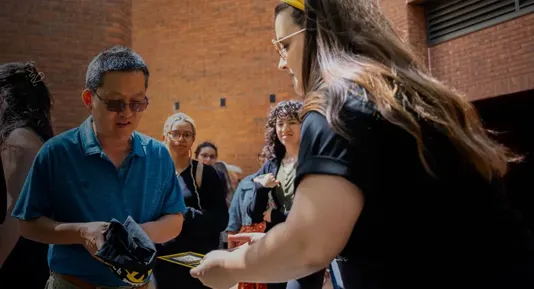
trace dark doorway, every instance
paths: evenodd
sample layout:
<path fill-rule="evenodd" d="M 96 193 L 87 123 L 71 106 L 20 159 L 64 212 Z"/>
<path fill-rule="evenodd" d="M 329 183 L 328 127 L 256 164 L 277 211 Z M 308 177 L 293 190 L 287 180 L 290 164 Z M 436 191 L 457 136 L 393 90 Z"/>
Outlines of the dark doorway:
<path fill-rule="evenodd" d="M 500 142 L 510 148 L 515 152 L 523 156 L 524 160 L 520 163 L 512 164 L 510 170 L 506 179 L 508 192 L 513 204 L 521 213 L 532 229 L 534 229 L 534 143 L 532 135 L 534 128 L 534 90 L 524 92 L 501 96 L 474 102 L 486 127 L 499 133 L 494 137 Z"/>

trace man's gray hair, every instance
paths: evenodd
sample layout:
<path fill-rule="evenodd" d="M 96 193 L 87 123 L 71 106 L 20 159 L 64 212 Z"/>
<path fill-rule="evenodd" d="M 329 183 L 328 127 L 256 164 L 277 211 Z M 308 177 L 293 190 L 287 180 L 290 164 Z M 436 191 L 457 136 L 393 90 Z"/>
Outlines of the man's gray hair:
<path fill-rule="evenodd" d="M 90 90 L 94 91 L 103 84 L 103 78 L 105 73 L 115 71 L 122 72 L 141 71 L 145 76 L 145 88 L 148 88 L 149 70 L 142 57 L 129 48 L 121 45 L 116 45 L 98 54 L 90 63 L 86 75 L 86 88 Z"/>

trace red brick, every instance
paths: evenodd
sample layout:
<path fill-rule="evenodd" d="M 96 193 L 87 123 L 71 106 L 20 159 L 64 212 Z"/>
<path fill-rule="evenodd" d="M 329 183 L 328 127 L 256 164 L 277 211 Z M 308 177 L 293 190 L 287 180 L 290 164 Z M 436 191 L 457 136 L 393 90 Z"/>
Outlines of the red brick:
<path fill-rule="evenodd" d="M 421 63 L 426 67 L 428 67 L 428 57 L 426 39 L 426 30 L 424 14 L 424 10 L 420 5 L 411 4 L 405 0 L 382 0 L 377 2 L 385 15 L 396 29 L 402 39 L 409 44 Z"/>
<path fill-rule="evenodd" d="M 257 169 L 256 155 L 263 145 L 266 116 L 270 108 L 269 95 L 275 93 L 278 101 L 295 97 L 287 74 L 277 71 L 278 56 L 269 42 L 273 36 L 273 9 L 277 1 L 241 1 L 229 0 L 207 1 L 183 0 L 149 0 L 143 1 L 121 0 L 3 0 L 0 12 L 0 62 L 34 60 L 46 74 L 46 80 L 56 100 L 53 117 L 57 133 L 76 126 L 88 115 L 80 100 L 87 65 L 98 52 L 114 44 L 131 45 L 147 62 L 151 71 L 151 78 L 148 93 L 151 103 L 140 126 L 141 131 L 159 139 L 165 118 L 174 112 L 174 103 L 180 100 L 180 109 L 195 119 L 198 129 L 197 144 L 205 140 L 212 140 L 219 146 L 221 159 L 242 167 L 247 174 Z M 430 47 L 426 43 L 424 11 L 414 0 L 377 0 L 385 14 L 424 64 L 429 67 L 434 76 L 466 94 L 472 100 L 502 95 L 534 88 L 534 13 Z M 220 97 L 226 97 L 226 108 L 219 107 Z"/>
<path fill-rule="evenodd" d="M 430 64 L 434 76 L 464 93 L 472 100 L 482 99 L 534 89 L 534 14 L 529 14 L 524 16 L 439 44 L 430 48 Z"/>
<path fill-rule="evenodd" d="M 190 115 L 196 122 L 198 129 L 197 144 L 205 140 L 213 140 L 219 147 L 221 159 L 241 167 L 248 173 L 258 170 L 257 155 L 263 145 L 265 118 L 270 108 L 269 95 L 275 93 L 277 101 L 294 97 L 288 75 L 277 70 L 278 56 L 270 42 L 273 36 L 273 13 L 275 1 L 231 1 L 157 0 L 157 1 L 133 1 L 133 46 L 146 60 L 153 74 L 149 93 L 153 103 L 144 116 L 140 129 L 154 136 L 161 136 L 162 126 L 167 116 L 174 112 L 174 101 L 180 101 L 180 110 Z M 219 107 L 220 97 L 226 97 L 226 108 Z"/>
<path fill-rule="evenodd" d="M 0 62 L 33 60 L 45 74 L 45 79 L 55 99 L 55 104 L 53 113 L 54 127 L 58 133 L 78 125 L 86 118 L 88 114 L 81 101 L 81 95 L 85 82 L 85 73 L 89 62 L 100 51 L 114 44 L 131 45 L 131 0 L 78 0 L 74 1 L 30 0 L 3 0 L 0 12 Z"/>

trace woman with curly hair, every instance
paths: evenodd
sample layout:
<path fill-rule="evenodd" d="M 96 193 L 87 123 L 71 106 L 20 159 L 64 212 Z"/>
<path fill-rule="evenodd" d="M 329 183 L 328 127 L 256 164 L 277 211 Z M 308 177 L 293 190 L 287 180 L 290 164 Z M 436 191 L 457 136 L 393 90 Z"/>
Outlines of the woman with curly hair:
<path fill-rule="evenodd" d="M 290 100 L 278 103 L 270 112 L 266 126 L 264 152 L 267 160 L 254 179 L 255 185 L 252 200 L 248 209 L 248 213 L 253 223 L 265 223 L 265 233 L 278 224 L 284 222 L 291 208 L 294 197 L 294 186 L 295 172 L 299 150 L 300 129 L 301 123 L 299 115 L 303 105 L 301 101 Z M 324 272 L 320 271 L 297 281 L 302 288 L 322 288 Z M 278 283 L 276 284 L 268 284 L 267 288 L 286 288 L 286 283 Z"/>
<path fill-rule="evenodd" d="M 291 207 L 293 198 L 293 181 L 298 153 L 300 132 L 300 124 L 299 113 L 302 108 L 302 101 L 289 101 L 282 101 L 271 110 L 266 126 L 265 139 L 265 153 L 267 160 L 254 179 L 255 185 L 255 192 L 253 201 L 249 209 L 249 214 L 253 222 L 267 221 L 267 231 L 279 223 L 284 221 Z"/>

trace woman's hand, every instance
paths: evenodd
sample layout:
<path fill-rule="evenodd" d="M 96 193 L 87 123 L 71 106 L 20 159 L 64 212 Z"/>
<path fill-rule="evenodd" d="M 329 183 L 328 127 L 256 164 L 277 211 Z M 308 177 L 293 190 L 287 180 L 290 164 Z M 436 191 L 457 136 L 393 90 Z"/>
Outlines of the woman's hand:
<path fill-rule="evenodd" d="M 264 212 L 263 215 L 263 220 L 267 222 L 271 223 L 271 216 L 272 208 L 270 208 Z"/>
<path fill-rule="evenodd" d="M 273 188 L 281 183 L 277 180 L 276 179 L 272 173 L 268 173 L 268 174 L 258 176 L 252 180 L 254 180 L 254 182 L 260 183 L 263 187 L 268 188 Z"/>
<path fill-rule="evenodd" d="M 231 231 L 227 232 L 227 236 L 228 248 L 231 249 L 237 247 L 237 243 L 230 238 L 231 236 L 236 234 L 238 232 L 229 232 Z"/>
<path fill-rule="evenodd" d="M 235 243 L 242 242 L 247 242 L 231 251 L 220 250 L 212 251 L 205 256 L 200 265 L 190 271 L 191 276 L 198 279 L 206 286 L 216 289 L 227 289 L 237 284 L 240 281 L 230 273 L 238 271 L 234 268 L 225 268 L 225 264 L 240 264 L 239 258 L 243 259 L 242 255 L 250 245 L 258 241 L 266 235 L 265 233 L 240 233 L 242 234 L 229 235 L 228 240 Z M 238 267 L 245 267 L 243 265 Z"/>
<path fill-rule="evenodd" d="M 231 252 L 223 250 L 216 250 L 207 254 L 201 262 L 200 265 L 194 268 L 190 272 L 191 276 L 198 279 L 206 286 L 215 289 L 226 289 L 230 288 L 238 283 L 238 281 L 224 266 L 225 263 L 230 260 L 236 258 L 239 252 Z"/>
<path fill-rule="evenodd" d="M 265 233 L 242 233 L 233 235 L 227 237 L 231 240 L 236 243 L 239 242 L 247 242 L 248 244 L 252 244 L 258 241 L 265 236 Z"/>

